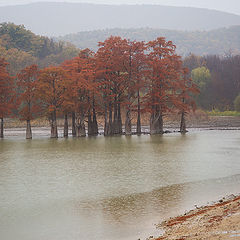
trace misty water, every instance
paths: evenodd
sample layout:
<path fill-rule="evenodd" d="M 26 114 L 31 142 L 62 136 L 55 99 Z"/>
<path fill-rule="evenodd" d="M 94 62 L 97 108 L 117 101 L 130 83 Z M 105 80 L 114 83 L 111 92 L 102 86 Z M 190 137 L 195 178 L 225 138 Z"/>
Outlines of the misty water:
<path fill-rule="evenodd" d="M 161 136 L 131 136 L 105 137 L 101 136 L 77 139 L 50 139 L 44 135 L 29 141 L 22 136 L 16 137 L 12 133 L 0 142 L 0 239 L 9 240 L 23 239 L 28 240 L 65 240 L 96 239 L 105 240 L 122 239 L 131 240 L 144 239 L 152 234 L 156 236 L 161 233 L 154 225 L 170 216 L 174 216 L 194 207 L 195 203 L 200 206 L 229 194 L 240 193 L 240 131 L 200 131 L 194 130 L 185 135 L 174 133 Z"/>

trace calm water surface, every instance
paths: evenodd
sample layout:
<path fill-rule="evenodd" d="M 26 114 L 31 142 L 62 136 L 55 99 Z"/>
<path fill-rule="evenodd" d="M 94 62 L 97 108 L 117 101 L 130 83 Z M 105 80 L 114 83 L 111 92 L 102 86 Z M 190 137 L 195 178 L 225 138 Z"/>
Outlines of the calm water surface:
<path fill-rule="evenodd" d="M 93 240 L 118 240 L 143 239 L 151 235 L 157 235 L 161 232 L 155 229 L 155 225 L 167 217 L 181 213 L 197 204 L 205 204 L 209 201 L 216 200 L 225 195 L 240 192 L 240 131 L 193 131 L 185 135 L 171 134 L 160 136 L 105 137 L 101 136 L 92 138 L 51 140 L 46 137 L 36 138 L 30 141 L 25 140 L 23 136 L 18 137 L 8 136 L 0 142 L 0 239 L 9 240 Z"/>

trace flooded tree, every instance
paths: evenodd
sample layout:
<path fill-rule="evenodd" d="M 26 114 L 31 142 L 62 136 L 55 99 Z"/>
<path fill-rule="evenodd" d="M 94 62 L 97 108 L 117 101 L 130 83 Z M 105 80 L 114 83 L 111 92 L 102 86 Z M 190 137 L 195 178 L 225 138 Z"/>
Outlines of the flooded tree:
<path fill-rule="evenodd" d="M 18 110 L 19 108 L 18 114 L 20 115 L 20 119 L 26 121 L 26 139 L 32 139 L 31 120 L 38 116 L 39 116 L 40 108 L 38 100 L 36 96 L 36 82 L 38 74 L 38 69 L 37 65 L 32 65 L 28 67 L 27 67 L 20 71 L 20 72 L 17 76 L 17 85 L 19 93 L 18 102 L 19 105 Z"/>
<path fill-rule="evenodd" d="M 72 125 L 73 137 L 76 130 L 76 136 L 81 137 L 87 136 L 86 135 L 85 118 L 88 117 L 88 135 L 95 135 L 98 133 L 98 129 L 96 113 L 96 108 L 95 99 L 97 88 L 95 73 L 95 62 L 93 52 L 88 49 L 80 51 L 79 55 L 71 60 L 67 61 L 62 64 L 63 69 L 67 70 L 70 83 L 69 87 L 66 92 L 68 96 L 66 99 L 70 106 L 69 109 L 72 109 Z"/>
<path fill-rule="evenodd" d="M 127 46 L 125 52 L 124 64 L 124 68 L 126 79 L 126 86 L 125 95 L 126 93 L 125 102 L 126 113 L 125 122 L 125 135 L 132 135 L 132 125 L 131 112 L 136 110 L 136 99 L 137 101 L 137 113 L 138 117 L 137 126 L 137 134 L 141 133 L 140 108 L 141 110 L 140 101 L 140 92 L 143 85 L 144 79 L 144 71 L 143 71 L 145 64 L 146 66 L 144 51 L 146 48 L 144 42 L 130 41 L 127 42 Z"/>
<path fill-rule="evenodd" d="M 187 71 L 183 67 L 182 58 L 175 53 L 176 48 L 171 41 L 167 41 L 163 37 L 147 43 L 134 41 L 111 36 L 103 42 L 99 42 L 99 50 L 95 53 L 88 49 L 81 50 L 78 56 L 66 61 L 57 67 L 49 67 L 42 69 L 38 72 L 35 64 L 24 69 L 18 74 L 19 96 L 19 114 L 27 123 L 26 138 L 32 138 L 31 127 L 31 120 L 40 112 L 49 119 L 51 127 L 51 138 L 58 138 L 57 117 L 64 118 L 64 125 L 63 136 L 68 138 L 69 124 L 68 119 L 71 115 L 72 123 L 72 136 L 84 137 L 98 134 L 98 115 L 104 118 L 104 136 L 122 134 L 123 118 L 125 118 L 125 135 L 133 135 L 132 126 L 133 111 L 136 113 L 136 133 L 141 135 L 141 122 L 142 114 L 150 115 L 150 134 L 163 134 L 163 117 L 169 113 L 178 111 L 181 115 L 180 132 L 186 132 L 186 114 L 193 105 L 192 95 L 197 93 Z M 2 79 L 8 76 L 5 70 L 7 64 L 2 61 Z M 38 105 L 42 106 L 42 111 L 37 110 Z M 8 94 L 7 89 L 3 94 Z"/>
<path fill-rule="evenodd" d="M 200 94 L 199 93 L 200 91 L 198 87 L 193 81 L 191 77 L 189 77 L 189 71 L 187 68 L 183 68 L 182 71 L 182 78 L 180 79 L 179 92 L 179 102 L 177 103 L 177 107 L 180 111 L 181 118 L 180 123 L 180 132 L 183 134 L 187 132 L 186 125 L 186 116 L 188 112 L 192 109 L 195 110 L 196 106 L 194 99 L 194 95 Z"/>
<path fill-rule="evenodd" d="M 36 87 L 37 95 L 44 107 L 44 112 L 49 118 L 51 126 L 51 138 L 58 138 L 57 121 L 57 113 L 60 109 L 64 100 L 64 94 L 66 90 L 67 80 L 69 79 L 67 75 L 67 72 L 65 71 L 60 67 L 49 67 L 40 71 L 38 79 L 36 83 Z"/>
<path fill-rule="evenodd" d="M 13 110 L 13 102 L 14 88 L 13 79 L 9 74 L 7 70 L 7 67 L 8 63 L 4 60 L 6 59 L 1 58 L 0 61 L 0 121 L 1 119 L 0 128 L 0 138 L 3 138 L 4 136 L 4 118 L 9 116 L 11 113 L 12 108 Z"/>
<path fill-rule="evenodd" d="M 126 83 L 126 78 L 124 66 L 124 60 L 126 56 L 125 52 L 128 46 L 128 43 L 126 39 L 122 39 L 119 37 L 110 37 L 103 42 L 99 43 L 100 48 L 96 54 L 98 70 L 102 93 L 103 102 L 104 106 L 105 126 L 104 135 L 122 134 L 122 123 L 121 108 L 124 102 L 125 97 Z"/>
<path fill-rule="evenodd" d="M 148 49 L 149 51 L 147 63 L 148 73 L 146 81 L 148 90 L 146 96 L 146 109 L 151 113 L 150 122 L 150 134 L 163 134 L 163 115 L 169 111 L 171 107 L 175 92 L 176 87 L 175 82 L 178 80 L 177 71 L 179 71 L 180 62 L 180 58 L 175 53 L 175 45 L 170 41 L 167 42 L 164 38 L 158 38 L 157 40 L 151 41 L 147 43 Z"/>

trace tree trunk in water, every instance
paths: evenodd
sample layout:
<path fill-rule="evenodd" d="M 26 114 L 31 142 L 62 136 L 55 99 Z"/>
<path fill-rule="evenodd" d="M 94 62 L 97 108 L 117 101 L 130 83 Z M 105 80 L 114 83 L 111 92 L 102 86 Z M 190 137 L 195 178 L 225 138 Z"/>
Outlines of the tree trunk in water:
<path fill-rule="evenodd" d="M 72 112 L 72 136 L 75 137 L 76 137 L 76 119 L 75 112 Z"/>
<path fill-rule="evenodd" d="M 163 122 L 162 113 L 159 117 L 158 121 L 159 123 L 158 122 L 159 126 L 159 134 L 163 134 L 164 133 L 163 128 Z"/>
<path fill-rule="evenodd" d="M 150 119 L 150 133 L 151 135 L 156 134 L 156 122 L 155 115 L 156 114 L 152 113 Z"/>
<path fill-rule="evenodd" d="M 112 133 L 115 134 L 121 134 L 122 132 L 122 125 L 121 112 L 121 108 L 119 103 L 117 104 L 115 99 L 114 108 L 114 119 L 112 129 Z"/>
<path fill-rule="evenodd" d="M 180 131 L 180 132 L 184 134 L 185 133 L 187 132 L 186 127 L 185 113 L 183 111 L 181 115 Z"/>
<path fill-rule="evenodd" d="M 4 121 L 2 117 L 1 120 L 1 125 L 0 134 L 0 138 L 4 138 Z"/>
<path fill-rule="evenodd" d="M 138 99 L 138 103 L 137 107 L 138 105 L 137 109 L 138 107 L 137 112 L 137 127 L 136 132 L 139 136 L 141 133 L 141 120 L 140 105 L 140 97 L 139 90 L 137 94 Z"/>
<path fill-rule="evenodd" d="M 117 124 L 118 128 L 118 134 L 122 134 L 122 124 L 121 111 L 121 107 L 119 102 L 118 107 L 118 126 Z M 130 120 L 131 122 L 131 119 Z"/>
<path fill-rule="evenodd" d="M 93 133 L 94 135 L 98 135 L 98 126 L 96 114 L 95 108 L 93 103 L 93 120 L 92 125 L 93 123 L 92 129 L 93 127 Z"/>
<path fill-rule="evenodd" d="M 88 134 L 89 136 L 94 135 L 98 135 L 98 127 L 96 115 L 94 104 L 94 99 L 93 102 L 92 114 L 91 116 L 91 112 L 89 109 L 88 116 Z"/>
<path fill-rule="evenodd" d="M 89 109 L 88 116 L 88 136 L 90 136 L 94 135 L 93 132 L 93 123 L 90 110 Z"/>
<path fill-rule="evenodd" d="M 66 137 L 67 139 L 68 135 L 68 114 L 66 113 L 64 117 L 65 117 L 64 126 L 64 137 Z"/>
<path fill-rule="evenodd" d="M 109 129 L 108 122 L 108 116 L 107 107 L 105 103 L 104 121 L 104 136 L 107 136 L 108 134 L 108 127 Z"/>
<path fill-rule="evenodd" d="M 80 123 L 77 127 L 78 132 L 77 130 L 77 136 L 80 137 L 86 137 L 86 133 L 85 124 L 84 123 Z"/>
<path fill-rule="evenodd" d="M 30 120 L 25 121 L 27 122 L 26 133 L 26 139 L 32 139 L 32 135 L 31 126 Z"/>
<path fill-rule="evenodd" d="M 113 133 L 113 129 L 112 114 L 112 105 L 110 102 L 109 107 L 109 118 L 108 121 L 109 119 L 108 123 L 107 130 L 107 135 L 112 135 Z"/>
<path fill-rule="evenodd" d="M 127 135 L 131 135 L 132 133 L 131 124 L 130 113 L 130 109 L 127 109 L 126 115 L 125 126 L 125 134 Z"/>
<path fill-rule="evenodd" d="M 86 131 L 84 121 L 85 117 L 83 113 L 81 113 L 79 120 L 78 118 L 77 135 L 79 137 L 86 137 Z"/>
<path fill-rule="evenodd" d="M 96 118 L 92 120 L 90 119 L 92 118 L 88 118 L 88 134 L 89 136 L 93 136 L 98 135 L 98 126 Z"/>
<path fill-rule="evenodd" d="M 140 112 L 138 112 L 137 119 L 137 127 L 136 132 L 139 136 L 141 133 L 141 125 Z"/>
<path fill-rule="evenodd" d="M 157 113 L 153 113 L 151 114 L 150 125 L 150 133 L 151 135 L 158 134 L 163 134 L 163 126 L 162 113 L 161 115 L 158 111 Z"/>
<path fill-rule="evenodd" d="M 57 124 L 56 115 L 56 110 L 54 110 L 53 114 L 52 112 L 51 127 L 51 138 L 58 138 Z"/>
<path fill-rule="evenodd" d="M 114 115 L 113 126 L 112 128 L 113 134 L 117 134 L 119 133 L 118 120 L 118 110 L 116 97 L 115 96 L 114 105 Z"/>

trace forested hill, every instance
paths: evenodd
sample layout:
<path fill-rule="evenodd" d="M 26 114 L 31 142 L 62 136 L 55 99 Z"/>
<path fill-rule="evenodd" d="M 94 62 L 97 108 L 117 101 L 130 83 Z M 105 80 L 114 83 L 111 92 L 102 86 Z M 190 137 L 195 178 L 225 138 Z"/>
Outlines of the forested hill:
<path fill-rule="evenodd" d="M 147 27 L 180 30 L 208 30 L 235 25 L 240 25 L 240 16 L 228 13 L 213 10 L 185 7 L 175 7 L 156 5 L 107 5 L 97 4 L 75 3 L 36 3 L 24 5 L 0 7 L 0 22 L 13 22 L 17 24 L 23 24 L 29 29 L 35 33 L 50 36 L 56 36 L 83 31 L 114 28 L 143 28 Z"/>
<path fill-rule="evenodd" d="M 36 35 L 30 31 L 25 29 L 24 25 L 16 25 L 12 23 L 0 23 L 0 58 L 5 58 L 10 65 L 9 66 L 10 73 L 14 75 L 27 66 L 33 64 L 38 64 L 40 68 L 45 67 L 51 65 L 57 65 L 64 61 L 64 60 L 69 59 L 77 55 L 79 51 L 76 47 L 69 43 L 66 43 L 62 41 L 56 42 L 46 37 Z"/>
<path fill-rule="evenodd" d="M 179 55 L 185 56 L 192 52 L 197 55 L 218 54 L 225 54 L 231 52 L 231 53 L 240 54 L 240 25 L 238 26 L 234 26 L 227 28 L 222 28 L 214 30 L 208 31 L 180 31 L 157 29 L 146 28 L 136 29 L 118 29 L 120 28 L 113 29 L 93 31 L 80 32 L 76 34 L 70 34 L 63 37 L 58 38 L 58 39 L 71 42 L 80 48 L 90 48 L 96 51 L 97 47 L 97 42 L 103 41 L 108 37 L 112 35 L 115 36 L 120 36 L 128 39 L 142 41 L 140 40 L 147 41 L 155 39 L 160 36 L 166 37 L 167 40 L 171 40 L 177 47 L 177 51 Z"/>

